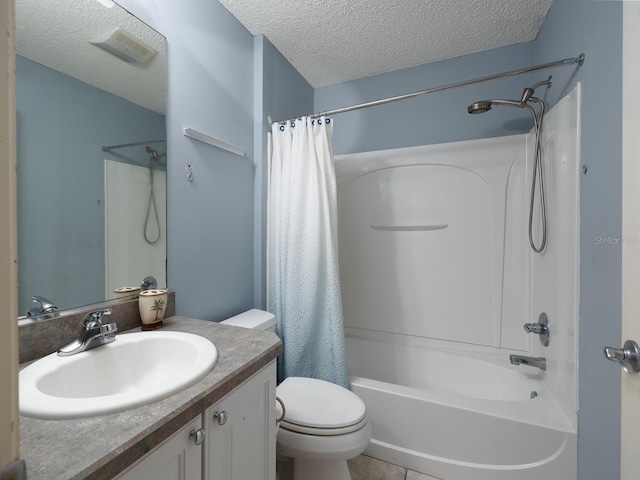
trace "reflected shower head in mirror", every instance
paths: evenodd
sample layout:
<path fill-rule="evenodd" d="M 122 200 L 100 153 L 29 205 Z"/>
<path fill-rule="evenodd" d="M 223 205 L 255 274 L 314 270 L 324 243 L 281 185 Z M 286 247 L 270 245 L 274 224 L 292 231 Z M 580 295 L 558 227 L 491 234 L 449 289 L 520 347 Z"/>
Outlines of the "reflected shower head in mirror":
<path fill-rule="evenodd" d="M 151 155 L 150 161 L 158 161 L 164 157 L 166 156 L 166 152 L 161 154 L 159 154 L 156 150 L 151 148 L 147 146 L 145 149 L 145 152 Z"/>

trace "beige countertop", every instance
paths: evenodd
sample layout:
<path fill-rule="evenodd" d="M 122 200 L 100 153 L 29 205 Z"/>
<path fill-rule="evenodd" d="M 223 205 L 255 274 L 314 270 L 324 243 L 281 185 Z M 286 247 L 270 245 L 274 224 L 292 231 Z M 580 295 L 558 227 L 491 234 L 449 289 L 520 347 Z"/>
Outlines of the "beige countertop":
<path fill-rule="evenodd" d="M 275 334 L 175 316 L 164 320 L 163 330 L 186 332 L 201 335 L 214 343 L 218 350 L 218 362 L 214 369 L 200 382 L 168 398 L 149 405 L 114 414 L 74 420 L 42 420 L 20 417 L 20 455 L 26 461 L 28 480 L 110 479 L 139 459 L 228 393 L 276 358 L 282 351 L 282 344 Z"/>

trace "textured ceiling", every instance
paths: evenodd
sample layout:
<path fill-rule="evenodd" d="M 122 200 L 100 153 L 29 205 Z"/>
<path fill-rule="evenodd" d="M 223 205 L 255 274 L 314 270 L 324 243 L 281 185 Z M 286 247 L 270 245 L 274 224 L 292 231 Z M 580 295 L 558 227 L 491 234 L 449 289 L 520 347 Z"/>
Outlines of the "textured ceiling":
<path fill-rule="evenodd" d="M 324 86 L 509 45 L 530 41 L 535 38 L 553 0 L 324 0 L 316 2 L 301 2 L 294 0 L 278 0 L 271 2 L 252 0 L 219 0 L 253 35 L 264 34 L 314 88 Z M 155 111 L 164 113 L 166 98 L 166 62 L 164 38 L 117 6 L 106 8 L 96 0 L 16 0 L 16 29 L 18 54 Z M 141 64 L 128 63 L 88 43 L 90 39 L 117 26 L 123 28 L 160 51 L 152 60 Z"/>
<path fill-rule="evenodd" d="M 323 0 L 319 1 L 279 0 L 268 2 L 261 0 L 219 0 L 254 35 L 264 34 L 313 87 L 320 87 L 514 44 L 535 40 L 553 0 Z"/>
<path fill-rule="evenodd" d="M 16 41 L 18 54 L 156 112 L 164 113 L 166 101 L 166 69 L 165 38 L 116 5 L 108 9 L 96 0 L 16 0 Z M 149 61 L 142 63 L 129 63 L 89 43 L 90 39 L 115 27 L 120 27 L 157 50 L 157 54 Z"/>

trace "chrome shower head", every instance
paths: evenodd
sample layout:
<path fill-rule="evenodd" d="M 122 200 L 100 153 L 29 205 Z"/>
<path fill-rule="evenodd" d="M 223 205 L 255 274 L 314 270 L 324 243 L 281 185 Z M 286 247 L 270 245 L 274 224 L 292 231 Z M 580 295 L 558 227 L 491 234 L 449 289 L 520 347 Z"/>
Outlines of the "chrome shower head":
<path fill-rule="evenodd" d="M 492 106 L 497 105 L 501 105 L 514 107 L 521 108 L 526 108 L 524 103 L 512 100 L 495 99 L 493 100 L 484 100 L 473 103 L 469 105 L 467 109 L 469 114 L 475 114 L 484 113 L 491 110 Z"/>
<path fill-rule="evenodd" d="M 469 114 L 475 114 L 484 113 L 490 110 L 495 105 L 499 105 L 510 106 L 520 108 L 528 108 L 528 102 L 541 103 L 541 100 L 532 96 L 537 87 L 544 86 L 550 89 L 552 82 L 552 76 L 549 76 L 547 80 L 538 82 L 532 86 L 524 89 L 520 101 L 499 99 L 495 100 L 483 100 L 470 104 L 467 109 Z"/>
<path fill-rule="evenodd" d="M 491 110 L 492 106 L 491 101 L 479 101 L 469 105 L 467 109 L 469 114 L 479 114 L 484 113 L 490 110 Z"/>

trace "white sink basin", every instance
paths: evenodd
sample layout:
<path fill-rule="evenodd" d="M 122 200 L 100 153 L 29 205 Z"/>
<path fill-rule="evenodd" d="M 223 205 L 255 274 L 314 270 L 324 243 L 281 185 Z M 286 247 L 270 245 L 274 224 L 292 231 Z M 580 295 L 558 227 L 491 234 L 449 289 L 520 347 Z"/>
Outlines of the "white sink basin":
<path fill-rule="evenodd" d="M 21 371 L 19 375 L 20 397 L 19 401 L 20 413 L 25 416 L 43 419 L 64 419 L 79 418 L 118 412 L 148 404 L 170 396 L 194 384 L 206 376 L 217 363 L 218 355 L 216 347 L 207 339 L 188 333 L 156 331 L 118 335 L 114 342 L 69 357 L 61 357 L 54 353 L 35 362 Z"/>

